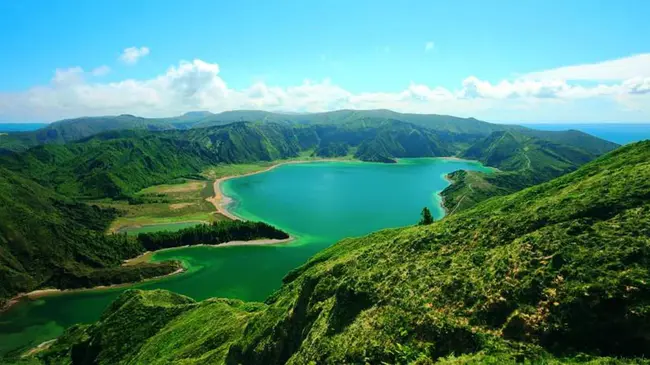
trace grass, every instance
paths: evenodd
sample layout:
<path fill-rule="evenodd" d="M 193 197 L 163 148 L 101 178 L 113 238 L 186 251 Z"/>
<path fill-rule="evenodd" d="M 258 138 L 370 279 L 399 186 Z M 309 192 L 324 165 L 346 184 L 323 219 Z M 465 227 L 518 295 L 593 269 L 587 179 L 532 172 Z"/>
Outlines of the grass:
<path fill-rule="evenodd" d="M 202 174 L 210 179 L 216 179 L 229 176 L 235 176 L 258 172 L 268 168 L 278 163 L 276 162 L 256 162 L 258 163 L 242 164 L 222 164 L 211 167 L 207 169 Z M 212 189 L 212 195 L 214 192 Z"/>
<path fill-rule="evenodd" d="M 214 206 L 204 199 L 214 194 L 212 187 L 212 181 L 192 180 L 184 180 L 177 184 L 167 184 L 151 186 L 142 190 L 135 194 L 136 198 L 141 200 L 142 204 L 131 204 L 127 201 L 105 200 L 94 202 L 98 205 L 117 209 L 122 214 L 109 226 L 109 232 L 116 232 L 149 225 L 177 223 L 184 222 L 211 222 L 228 219 L 220 214 L 216 213 Z"/>

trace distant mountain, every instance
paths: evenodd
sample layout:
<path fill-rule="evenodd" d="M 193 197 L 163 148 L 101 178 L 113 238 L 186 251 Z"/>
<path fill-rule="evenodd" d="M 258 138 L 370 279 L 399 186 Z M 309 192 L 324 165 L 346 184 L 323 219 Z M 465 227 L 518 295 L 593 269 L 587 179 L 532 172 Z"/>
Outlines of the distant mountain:
<path fill-rule="evenodd" d="M 147 130 L 151 131 L 181 129 L 188 129 L 198 121 L 213 114 L 206 112 L 190 112 L 178 117 L 164 118 L 144 118 L 126 114 L 117 116 L 93 117 L 86 117 L 57 121 L 35 131 L 12 133 L 0 139 L 0 149 L 19 151 L 42 144 L 61 144 L 76 141 L 102 132 L 120 130 Z"/>
<path fill-rule="evenodd" d="M 128 115 L 97 117 L 85 117 L 58 121 L 36 131 L 15 133 L 0 138 L 0 149 L 18 151 L 42 144 L 58 143 L 59 144 L 74 141 L 107 131 L 120 130 L 169 130 L 210 127 L 223 125 L 235 122 L 260 122 L 264 123 L 321 125 L 330 124 L 339 125 L 353 123 L 371 119 L 376 120 L 397 121 L 409 123 L 441 133 L 466 134 L 475 138 L 484 137 L 495 131 L 524 129 L 524 127 L 493 124 L 474 119 L 440 115 L 406 114 L 385 110 L 343 110 L 321 113 L 292 114 L 250 110 L 238 110 L 215 114 L 205 111 L 189 112 L 177 117 L 161 118 L 145 118 Z"/>
<path fill-rule="evenodd" d="M 562 364 L 643 364 L 650 355 L 650 252 L 647 245 L 650 226 L 650 142 L 641 142 L 621 148 L 587 164 L 572 173 L 507 196 L 494 198 L 429 225 L 384 230 L 364 237 L 345 239 L 322 251 L 283 278 L 283 285 L 261 304 L 214 298 L 200 302 L 165 291 L 126 290 L 106 311 L 98 322 L 72 327 L 35 360 L 47 364 L 79 362 L 102 364 L 138 363 L 291 364 Z"/>
<path fill-rule="evenodd" d="M 378 110 L 342 110 L 319 113 L 294 114 L 290 113 L 278 113 L 262 111 L 231 111 L 215 114 L 199 122 L 194 126 L 197 128 L 214 125 L 219 125 L 237 121 L 251 121 L 304 124 L 344 124 L 366 119 L 380 119 L 401 121 L 438 131 L 479 135 L 487 135 L 494 131 L 523 129 L 523 127 L 488 123 L 472 118 L 461 118 L 452 116 L 431 114 L 418 114 L 400 113 L 388 110 L 380 109 Z"/>
<path fill-rule="evenodd" d="M 401 157 L 436 157 L 458 155 L 464 158 L 479 160 L 485 164 L 506 171 L 535 170 L 534 177 L 521 186 L 527 186 L 551 179 L 591 160 L 598 155 L 571 146 L 540 139 L 516 132 L 495 132 L 473 144 L 477 139 L 471 135 L 436 131 L 406 122 L 376 118 L 364 118 L 341 124 L 327 124 L 303 125 L 268 122 L 248 123 L 240 122 L 219 126 L 181 130 L 150 131 L 146 130 L 120 130 L 105 132 L 67 144 L 48 144 L 35 147 L 23 153 L 6 153 L 0 156 L 1 164 L 67 196 L 92 198 L 128 196 L 144 187 L 180 177 L 195 176 L 209 166 L 220 163 L 240 163 L 293 158 L 306 151 L 321 157 L 352 155 L 361 161 L 392 162 Z M 577 142 L 587 145 L 593 139 L 597 151 L 600 147 L 600 139 L 585 135 L 573 137 Z M 452 204 L 454 199 L 450 196 L 445 203 Z"/>
<path fill-rule="evenodd" d="M 106 132 L 64 145 L 52 144 L 38 146 L 21 153 L 6 153 L 0 157 L 0 164 L 32 178 L 45 186 L 51 187 L 61 194 L 73 197 L 125 197 L 147 186 L 165 182 L 179 177 L 196 176 L 209 166 L 221 163 L 241 163 L 259 161 L 269 161 L 296 157 L 304 151 L 311 151 L 315 156 L 330 157 L 352 154 L 362 161 L 394 162 L 395 157 L 425 157 L 448 156 L 456 152 L 454 139 L 444 139 L 429 130 L 398 121 L 379 121 L 367 120 L 345 125 L 329 125 L 299 126 L 271 123 L 232 123 L 227 125 L 196 129 L 161 131 L 156 132 L 134 130 Z"/>

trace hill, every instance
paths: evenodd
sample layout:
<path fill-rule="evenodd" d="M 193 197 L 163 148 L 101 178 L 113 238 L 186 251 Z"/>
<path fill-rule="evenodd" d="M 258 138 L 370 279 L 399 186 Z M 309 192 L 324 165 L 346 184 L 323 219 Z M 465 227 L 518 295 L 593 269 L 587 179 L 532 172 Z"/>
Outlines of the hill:
<path fill-rule="evenodd" d="M 0 139 L 0 149 L 15 151 L 21 151 L 31 147 L 46 144 L 62 144 L 79 140 L 103 132 L 121 130 L 144 130 L 153 131 L 177 129 L 187 129 L 199 120 L 203 119 L 213 114 L 207 112 L 190 112 L 181 116 L 166 118 L 144 118 L 126 114 L 117 116 L 91 117 L 84 117 L 57 121 L 35 131 L 12 133 Z"/>
<path fill-rule="evenodd" d="M 308 263 L 286 275 L 283 286 L 262 304 L 215 299 L 197 303 L 188 298 L 162 291 L 124 293 L 95 324 L 73 327 L 38 358 L 46 363 L 172 363 L 281 364 L 400 363 L 429 364 L 437 361 L 444 364 L 477 363 L 513 364 L 526 360 L 532 363 L 645 363 L 650 350 L 650 250 L 650 142 L 642 142 L 620 148 L 564 176 L 508 196 L 494 198 L 428 226 L 418 226 L 380 231 L 365 237 L 344 240 L 317 254 Z"/>
<path fill-rule="evenodd" d="M 105 210 L 67 199 L 14 172 L 0 168 L 0 284 L 0 308 L 6 299 L 20 292 L 27 292 L 40 287 L 73 288 L 137 281 L 143 278 L 165 274 L 176 270 L 177 265 L 172 263 L 119 267 L 123 260 L 144 251 L 141 247 L 119 236 L 105 236 L 104 231 L 117 213 L 111 210 Z"/>
<path fill-rule="evenodd" d="M 479 141 L 460 154 L 460 157 L 480 161 L 486 165 L 498 168 L 498 172 L 489 174 L 474 172 L 457 172 L 449 175 L 449 179 L 454 183 L 442 192 L 446 209 L 451 212 L 462 210 L 490 197 L 509 194 L 527 187 L 541 183 L 575 170 L 580 166 L 613 149 L 618 145 L 580 132 L 572 131 L 549 133 L 545 132 L 541 133 L 527 131 L 521 132 L 506 131 L 493 133 L 489 136 Z"/>
<path fill-rule="evenodd" d="M 197 128 L 220 126 L 236 122 L 252 122 L 300 125 L 332 124 L 339 125 L 370 119 L 402 121 L 440 132 L 471 135 L 475 138 L 485 136 L 494 131 L 523 129 L 523 127 L 492 124 L 471 118 L 461 118 L 442 115 L 406 114 L 385 110 L 343 110 L 321 113 L 292 114 L 250 110 L 238 110 L 215 114 L 208 112 L 189 112 L 177 117 L 161 118 L 145 118 L 128 115 L 97 117 L 85 117 L 58 121 L 36 131 L 14 133 L 0 138 L 0 150 L 21 151 L 31 147 L 43 144 L 71 142 L 104 132 L 119 130 L 167 130 Z"/>
<path fill-rule="evenodd" d="M 38 146 L 21 153 L 6 153 L 0 156 L 0 165 L 30 177 L 41 184 L 67 196 L 89 198 L 126 197 L 147 186 L 163 183 L 181 177 L 195 177 L 210 166 L 222 163 L 240 163 L 295 158 L 304 153 L 310 153 L 319 157 L 343 156 L 350 154 L 363 161 L 393 162 L 396 157 L 424 157 L 447 156 L 453 154 L 458 150 L 457 141 L 463 141 L 463 137 L 454 135 L 440 136 L 426 129 L 398 121 L 365 120 L 338 126 L 331 125 L 301 126 L 271 123 L 233 123 L 228 125 L 197 129 L 152 132 L 135 130 L 106 132 L 72 143 L 62 145 L 52 144 Z"/>
<path fill-rule="evenodd" d="M 432 130 L 485 136 L 494 131 L 523 129 L 524 127 L 493 124 L 485 122 L 472 118 L 463 118 L 445 115 L 429 114 L 419 114 L 401 113 L 383 109 L 376 110 L 340 110 L 328 112 L 296 114 L 247 110 L 225 112 L 212 115 L 198 122 L 195 127 L 198 128 L 207 126 L 225 124 L 238 121 L 254 121 L 313 125 L 318 124 L 344 124 L 366 119 L 396 120 L 424 127 Z"/>

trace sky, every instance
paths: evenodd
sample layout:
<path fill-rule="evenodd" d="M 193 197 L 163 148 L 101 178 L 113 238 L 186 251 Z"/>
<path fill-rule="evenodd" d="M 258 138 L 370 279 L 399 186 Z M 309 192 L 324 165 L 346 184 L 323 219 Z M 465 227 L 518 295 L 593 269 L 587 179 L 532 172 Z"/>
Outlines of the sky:
<path fill-rule="evenodd" d="M 0 0 L 0 122 L 50 121 L 81 116 L 132 114 L 149 117 L 172 116 L 195 110 L 221 111 L 239 109 L 256 109 L 289 112 L 317 112 L 341 109 L 391 109 L 403 112 L 446 114 L 502 122 L 650 122 L 650 0 L 505 1 L 361 0 L 180 1 L 164 0 L 113 1 Z"/>

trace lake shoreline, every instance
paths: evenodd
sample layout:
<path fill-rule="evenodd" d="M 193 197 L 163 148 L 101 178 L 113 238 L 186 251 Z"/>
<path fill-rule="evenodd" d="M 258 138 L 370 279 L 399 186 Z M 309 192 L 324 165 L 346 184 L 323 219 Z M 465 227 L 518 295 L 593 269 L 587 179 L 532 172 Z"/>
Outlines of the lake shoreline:
<path fill-rule="evenodd" d="M 53 294 L 63 294 L 81 292 L 100 290 L 108 289 L 131 286 L 137 284 L 160 279 L 182 273 L 186 271 L 186 269 L 182 267 L 175 271 L 167 274 L 148 278 L 136 282 L 120 283 L 121 284 L 103 285 L 86 288 L 64 289 L 53 288 L 39 289 L 34 290 L 27 293 L 20 293 L 8 300 L 6 304 L 0 309 L 0 313 L 4 312 L 22 301 L 26 299 L 33 300 L 52 295 Z"/>
<path fill-rule="evenodd" d="M 221 183 L 231 179 L 246 177 L 270 171 L 282 165 L 295 164 L 302 164 L 324 162 L 363 162 L 359 160 L 341 159 L 333 159 L 298 160 L 284 161 L 276 163 L 264 169 L 258 171 L 237 175 L 231 175 L 218 178 L 213 183 L 214 196 L 206 198 L 206 200 L 214 205 L 217 210 L 217 212 L 233 220 L 245 220 L 229 211 L 226 207 L 234 200 L 222 191 Z"/>
<path fill-rule="evenodd" d="M 183 266 L 175 271 L 164 275 L 148 278 L 139 281 L 108 285 L 102 285 L 94 287 L 69 289 L 60 289 L 54 288 L 38 289 L 25 293 L 20 293 L 10 299 L 0 309 L 0 313 L 4 312 L 25 299 L 33 300 L 48 296 L 53 294 L 82 292 L 117 288 L 121 287 L 125 287 L 160 279 L 179 274 L 188 271 Z M 252 246 L 281 244 L 290 242 L 296 238 L 290 235 L 287 239 L 261 239 L 246 241 L 230 241 L 217 244 L 202 244 L 173 247 L 166 248 L 154 251 L 147 251 L 131 259 L 124 260 L 122 266 L 127 266 L 143 262 L 149 262 L 153 254 L 160 252 L 171 250 L 195 247 L 228 247 L 254 245 Z"/>
<path fill-rule="evenodd" d="M 204 199 L 213 204 L 219 213 L 233 220 L 245 220 L 229 211 L 226 207 L 234 200 L 223 193 L 221 183 L 231 179 L 245 177 L 270 171 L 282 165 L 315 163 L 324 162 L 364 162 L 359 160 L 328 158 L 330 159 L 294 160 L 278 162 L 258 171 L 237 175 L 231 175 L 222 177 L 215 180 L 213 184 L 215 195 Z M 9 299 L 0 309 L 0 313 L 6 311 L 24 299 L 28 299 L 32 300 L 58 293 L 66 293 L 107 289 L 129 286 L 178 274 L 186 271 L 185 268 L 181 268 L 171 273 L 134 282 L 85 288 L 67 289 L 59 289 L 53 288 L 43 289 L 39 289 L 26 293 L 20 293 Z M 125 260 L 123 265 L 138 263 L 138 260 L 145 262 L 149 262 L 150 256 L 143 261 L 142 260 L 146 257 L 165 250 L 170 250 L 183 248 L 204 246 L 217 247 L 225 247 L 255 245 L 267 245 L 289 243 L 297 238 L 290 235 L 289 238 L 280 240 L 274 239 L 265 239 L 246 241 L 231 241 L 218 244 L 209 244 L 189 245 L 176 247 L 172 247 L 154 251 L 147 251 L 133 258 Z M 459 161 L 480 162 L 478 161 L 468 160 L 452 156 L 446 157 L 431 157 L 429 158 L 455 161 Z M 437 193 L 441 201 L 441 205 L 446 217 L 449 213 L 444 204 L 444 198 L 441 194 L 442 190 Z M 454 182 L 446 174 L 442 177 L 451 184 Z M 189 223 L 193 222 L 202 223 L 196 221 L 186 221 Z M 176 223 L 186 223 L 186 222 L 173 222 Z"/>
<path fill-rule="evenodd" d="M 449 211 L 446 207 L 445 204 L 445 197 L 442 195 L 443 191 L 454 184 L 454 182 L 449 176 L 449 174 L 443 174 L 443 179 L 447 181 L 450 184 L 444 189 L 440 190 L 437 194 L 440 199 L 440 205 L 444 213 L 444 216 L 440 219 L 443 219 L 448 216 L 450 212 Z"/>

